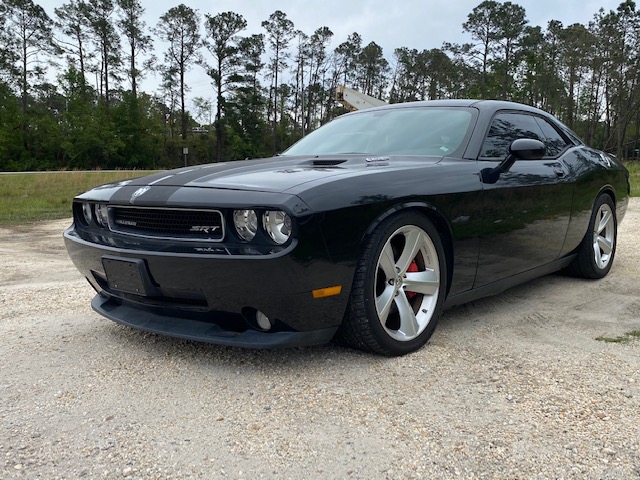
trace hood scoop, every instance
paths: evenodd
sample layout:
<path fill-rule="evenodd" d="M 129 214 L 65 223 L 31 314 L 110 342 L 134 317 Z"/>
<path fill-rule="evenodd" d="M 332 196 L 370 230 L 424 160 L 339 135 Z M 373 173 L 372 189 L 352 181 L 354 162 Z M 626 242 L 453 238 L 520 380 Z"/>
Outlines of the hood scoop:
<path fill-rule="evenodd" d="M 310 163 L 314 167 L 334 167 L 346 162 L 346 159 L 315 159 Z"/>

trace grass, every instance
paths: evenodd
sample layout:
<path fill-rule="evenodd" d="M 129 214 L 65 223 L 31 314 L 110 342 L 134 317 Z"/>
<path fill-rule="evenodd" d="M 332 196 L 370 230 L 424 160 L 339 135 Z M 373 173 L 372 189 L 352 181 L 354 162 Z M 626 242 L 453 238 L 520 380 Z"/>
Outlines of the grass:
<path fill-rule="evenodd" d="M 50 220 L 71 217 L 71 201 L 74 196 L 97 185 L 127 179 L 152 173 L 151 171 L 135 170 L 121 170 L 117 171 L 67 171 L 0 175 L 0 225 L 28 223 L 44 220 Z M 630 172 L 631 184 L 631 196 L 640 197 L 640 161 L 631 161 L 624 164 Z"/>
<path fill-rule="evenodd" d="M 148 174 L 153 172 L 138 170 L 105 171 L 77 171 L 6 174 L 0 175 L 0 225 L 28 223 L 43 220 L 50 220 L 71 217 L 71 201 L 74 196 L 97 185 L 136 177 Z"/>
<path fill-rule="evenodd" d="M 613 337 L 599 337 L 595 338 L 595 340 L 604 342 L 609 343 L 622 343 L 624 344 L 629 343 L 634 340 L 640 340 L 640 331 L 630 331 L 621 336 Z"/>
<path fill-rule="evenodd" d="M 624 163 L 630 174 L 631 192 L 631 196 L 636 197 L 640 196 L 640 161 L 636 160 L 634 161 L 629 161 Z"/>

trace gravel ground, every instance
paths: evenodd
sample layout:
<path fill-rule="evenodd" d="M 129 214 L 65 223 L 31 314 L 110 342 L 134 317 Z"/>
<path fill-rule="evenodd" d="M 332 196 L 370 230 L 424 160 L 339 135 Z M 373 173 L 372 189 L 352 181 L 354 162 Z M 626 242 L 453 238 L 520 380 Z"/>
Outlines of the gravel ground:
<path fill-rule="evenodd" d="M 495 296 L 447 311 L 429 344 L 419 352 L 400 358 L 382 358 L 330 345 L 277 351 L 253 351 L 200 344 L 141 333 L 109 321 L 90 311 L 91 290 L 66 257 L 60 234 L 68 220 L 0 230 L 0 478 L 247 478 L 394 479 L 398 478 L 617 479 L 640 478 L 640 341 L 609 343 L 595 340 L 600 336 L 615 337 L 640 328 L 640 202 L 634 198 L 620 230 L 617 257 L 610 275 L 601 281 L 585 281 L 553 274 Z"/>

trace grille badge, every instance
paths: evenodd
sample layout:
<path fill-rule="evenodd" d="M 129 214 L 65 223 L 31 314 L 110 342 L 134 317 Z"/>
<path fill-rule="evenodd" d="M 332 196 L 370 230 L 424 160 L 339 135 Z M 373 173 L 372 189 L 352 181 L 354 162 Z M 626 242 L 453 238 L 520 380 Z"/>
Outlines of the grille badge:
<path fill-rule="evenodd" d="M 147 192 L 150 188 L 149 186 L 145 186 L 136 190 L 132 195 L 130 201 L 130 203 L 134 203 L 132 202 L 138 197 L 142 195 Z"/>
<path fill-rule="evenodd" d="M 116 219 L 115 222 L 116 223 L 120 225 L 133 226 L 137 226 L 137 222 L 135 221 L 130 220 Z"/>
<path fill-rule="evenodd" d="M 193 226 L 190 228 L 190 232 L 213 233 L 220 229 L 220 226 Z"/>

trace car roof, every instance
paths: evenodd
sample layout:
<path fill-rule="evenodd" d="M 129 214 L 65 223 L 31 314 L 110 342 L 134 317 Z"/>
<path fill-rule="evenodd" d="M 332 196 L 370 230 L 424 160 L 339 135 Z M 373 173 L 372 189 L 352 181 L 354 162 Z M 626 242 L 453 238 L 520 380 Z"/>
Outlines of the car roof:
<path fill-rule="evenodd" d="M 408 102 L 387 105 L 374 108 L 379 109 L 410 108 L 415 107 L 473 107 L 483 111 L 510 110 L 516 110 L 527 111 L 540 114 L 549 115 L 547 112 L 531 106 L 515 102 L 495 100 L 463 99 L 446 99 L 442 100 L 435 100 Z"/>

